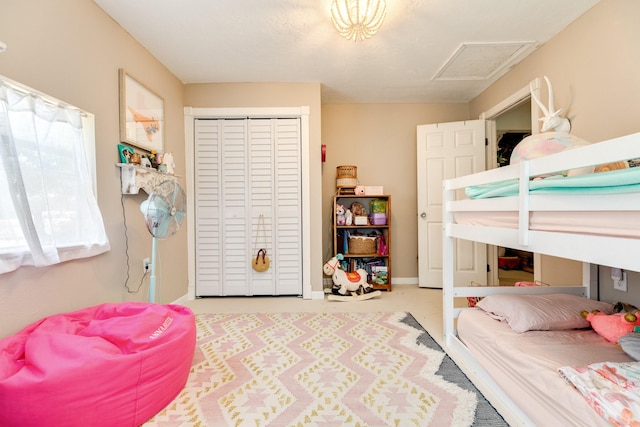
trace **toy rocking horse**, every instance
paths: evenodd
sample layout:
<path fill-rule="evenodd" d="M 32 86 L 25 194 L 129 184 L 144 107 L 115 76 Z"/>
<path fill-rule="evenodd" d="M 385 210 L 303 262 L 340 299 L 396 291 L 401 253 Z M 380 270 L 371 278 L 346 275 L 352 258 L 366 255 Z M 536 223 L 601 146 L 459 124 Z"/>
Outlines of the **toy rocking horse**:
<path fill-rule="evenodd" d="M 331 276 L 334 284 L 332 292 L 328 297 L 329 300 L 343 301 L 362 300 L 373 298 L 381 295 L 381 291 L 374 291 L 373 286 L 367 282 L 367 272 L 363 269 L 359 269 L 353 272 L 346 272 L 340 268 L 340 263 L 344 258 L 342 254 L 337 254 L 324 264 L 323 269 L 324 273 Z"/>

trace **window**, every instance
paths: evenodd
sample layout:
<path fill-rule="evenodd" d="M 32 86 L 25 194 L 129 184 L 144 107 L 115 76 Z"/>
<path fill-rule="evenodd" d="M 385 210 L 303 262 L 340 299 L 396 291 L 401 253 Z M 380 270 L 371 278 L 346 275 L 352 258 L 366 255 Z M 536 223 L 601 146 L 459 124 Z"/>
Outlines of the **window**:
<path fill-rule="evenodd" d="M 85 134 L 93 131 L 93 117 L 59 101 L 0 76 L 0 274 L 15 270 L 23 265 L 45 266 L 69 260 L 97 255 L 110 249 L 95 196 L 94 164 L 89 162 L 89 157 L 93 158 L 93 135 L 90 136 L 90 151 L 86 149 Z"/>

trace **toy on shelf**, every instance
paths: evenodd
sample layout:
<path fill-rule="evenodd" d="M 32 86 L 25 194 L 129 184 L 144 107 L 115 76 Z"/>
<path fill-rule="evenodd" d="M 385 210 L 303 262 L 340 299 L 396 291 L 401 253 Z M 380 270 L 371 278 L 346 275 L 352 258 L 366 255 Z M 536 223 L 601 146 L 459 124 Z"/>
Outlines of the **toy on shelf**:
<path fill-rule="evenodd" d="M 337 205 L 336 210 L 336 224 L 339 225 L 345 225 L 346 223 L 346 213 L 345 209 L 343 205 Z"/>
<path fill-rule="evenodd" d="M 350 226 L 353 224 L 353 215 L 351 211 L 352 210 L 346 209 L 345 216 L 345 225 Z"/>
<path fill-rule="evenodd" d="M 329 300 L 343 301 L 361 300 L 370 299 L 381 295 L 381 291 L 374 291 L 373 286 L 367 282 L 367 272 L 363 269 L 359 269 L 353 272 L 346 272 L 340 268 L 340 263 L 344 258 L 342 254 L 337 254 L 324 264 L 323 269 L 324 273 L 332 277 L 333 283 L 332 293 L 328 297 Z"/>

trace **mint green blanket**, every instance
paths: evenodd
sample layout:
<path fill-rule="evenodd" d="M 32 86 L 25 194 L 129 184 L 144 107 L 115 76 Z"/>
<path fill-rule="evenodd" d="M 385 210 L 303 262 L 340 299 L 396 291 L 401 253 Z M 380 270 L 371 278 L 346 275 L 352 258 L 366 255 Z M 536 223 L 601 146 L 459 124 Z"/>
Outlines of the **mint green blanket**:
<path fill-rule="evenodd" d="M 566 177 L 558 175 L 530 181 L 529 185 L 531 194 L 608 194 L 640 192 L 640 167 L 630 168 L 597 173 Z M 467 187 L 465 191 L 468 197 L 472 199 L 514 196 L 518 194 L 519 186 L 517 178 L 493 183 Z"/>

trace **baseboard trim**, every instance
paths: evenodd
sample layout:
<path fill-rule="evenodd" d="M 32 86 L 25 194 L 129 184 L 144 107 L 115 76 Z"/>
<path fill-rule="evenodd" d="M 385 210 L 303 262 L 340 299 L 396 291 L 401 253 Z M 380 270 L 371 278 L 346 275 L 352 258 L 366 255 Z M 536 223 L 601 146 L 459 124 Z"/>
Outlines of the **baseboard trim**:
<path fill-rule="evenodd" d="M 393 285 L 399 285 L 397 286 L 408 285 L 418 285 L 418 278 L 406 277 L 408 278 L 393 278 Z M 323 300 L 325 297 L 325 291 L 312 291 L 310 300 Z M 188 294 L 185 294 L 171 303 L 173 304 L 184 305 L 190 300 Z"/>
<path fill-rule="evenodd" d="M 392 285 L 418 285 L 419 281 L 417 277 L 404 277 L 400 278 L 394 276 L 392 279 Z"/>
<path fill-rule="evenodd" d="M 186 294 L 173 301 L 171 304 L 181 305 L 185 305 L 189 300 L 188 295 Z"/>
<path fill-rule="evenodd" d="M 311 295 L 311 300 L 322 300 L 325 298 L 325 294 L 324 291 L 313 291 Z"/>

